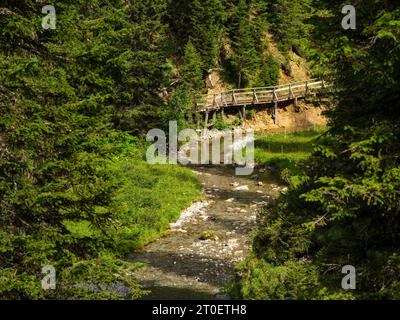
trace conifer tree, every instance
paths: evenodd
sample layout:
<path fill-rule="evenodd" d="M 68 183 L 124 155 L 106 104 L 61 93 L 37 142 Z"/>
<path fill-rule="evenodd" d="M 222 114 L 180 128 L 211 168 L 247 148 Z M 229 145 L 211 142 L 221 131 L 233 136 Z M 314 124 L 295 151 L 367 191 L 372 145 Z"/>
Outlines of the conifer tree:
<path fill-rule="evenodd" d="M 280 49 L 285 52 L 293 48 L 300 53 L 303 45 L 308 42 L 310 37 L 309 28 L 305 21 L 310 15 L 313 9 L 311 6 L 312 0 L 274 0 L 269 3 L 269 21 L 271 26 L 271 30 L 274 35 Z"/>
<path fill-rule="evenodd" d="M 198 0 L 190 1 L 178 1 L 170 2 L 169 13 L 170 24 L 175 32 L 178 40 L 183 49 L 190 38 L 196 49 L 200 54 L 203 61 L 204 72 L 217 64 L 219 52 L 222 42 L 222 38 L 224 31 L 224 8 L 220 0 L 208 0 L 202 1 Z"/>
<path fill-rule="evenodd" d="M 328 14 L 322 15 L 314 23 L 328 26 L 330 33 L 323 50 L 329 62 L 335 69 L 333 97 L 338 104 L 327 112 L 331 127 L 320 139 L 312 155 L 304 164 L 304 176 L 292 182 L 288 192 L 275 203 L 264 209 L 261 225 L 253 243 L 254 253 L 242 267 L 242 282 L 237 289 L 243 299 L 399 299 L 400 197 L 400 112 L 400 40 L 400 9 L 398 4 L 380 1 L 359 1 L 357 8 L 357 30 L 346 30 L 339 28 L 342 16 L 334 14 L 343 2 L 334 0 L 334 9 L 331 1 L 325 1 Z M 356 268 L 356 290 L 342 290 L 343 268 L 346 264 Z M 271 278 L 280 280 L 271 285 Z"/>
<path fill-rule="evenodd" d="M 184 86 L 186 90 L 193 91 L 200 91 L 204 87 L 203 74 L 203 62 L 200 55 L 197 50 L 190 39 L 185 48 L 184 61 L 183 66 L 182 64 L 181 70 Z"/>
<path fill-rule="evenodd" d="M 0 297 L 11 299 L 76 298 L 117 298 L 112 292 L 91 292 L 77 284 L 94 284 L 120 281 L 131 288 L 132 297 L 141 293 L 126 275 L 130 265 L 123 263 L 110 251 L 115 242 L 108 235 L 112 223 L 117 217 L 113 196 L 118 184 L 113 181 L 111 173 L 106 168 L 115 152 L 108 147 L 106 141 L 116 141 L 124 134 L 115 127 L 115 123 L 133 132 L 141 132 L 156 123 L 163 111 L 159 89 L 168 79 L 164 50 L 160 41 L 163 30 L 161 18 L 165 9 L 165 1 L 132 1 L 129 7 L 125 1 L 98 0 L 89 2 L 78 0 L 72 4 L 64 1 L 53 1 L 57 11 L 57 29 L 45 31 L 41 25 L 41 5 L 37 2 L 7 1 L 0 10 L 0 84 L 0 253 Z M 41 287 L 41 268 L 45 265 L 53 265 L 57 272 L 57 289 L 45 291 Z M 70 227 L 82 223 L 88 226 L 84 236 L 74 233 Z"/>
<path fill-rule="evenodd" d="M 255 38 L 254 31 L 250 22 L 250 14 L 249 7 L 245 0 L 240 0 L 235 15 L 235 22 L 231 32 L 232 33 L 234 54 L 234 64 L 237 76 L 237 87 L 239 88 L 256 78 L 257 68 L 260 62 L 260 55 L 257 49 L 257 42 Z"/>
<path fill-rule="evenodd" d="M 259 68 L 259 73 L 256 82 L 253 84 L 256 86 L 274 86 L 278 84 L 279 80 L 279 70 L 280 66 L 275 60 L 271 54 L 269 54 L 264 58 L 262 59 Z"/>

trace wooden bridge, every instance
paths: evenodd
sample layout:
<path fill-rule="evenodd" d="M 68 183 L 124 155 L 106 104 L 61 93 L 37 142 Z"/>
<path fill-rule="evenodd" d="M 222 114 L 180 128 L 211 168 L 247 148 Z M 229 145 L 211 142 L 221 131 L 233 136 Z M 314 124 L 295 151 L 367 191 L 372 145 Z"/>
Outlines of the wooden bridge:
<path fill-rule="evenodd" d="M 208 125 L 209 116 L 211 112 L 215 120 L 217 111 L 221 111 L 223 115 L 225 108 L 239 107 L 239 114 L 244 120 L 246 111 L 246 106 L 264 105 L 273 104 L 273 114 L 274 122 L 277 123 L 277 109 L 279 101 L 280 102 L 293 100 L 296 106 L 298 99 L 306 98 L 307 96 L 314 95 L 328 87 L 324 80 L 313 79 L 305 81 L 297 82 L 270 87 L 261 87 L 242 89 L 236 89 L 216 94 L 208 94 L 196 96 L 196 101 L 195 112 L 205 114 L 205 124 Z"/>

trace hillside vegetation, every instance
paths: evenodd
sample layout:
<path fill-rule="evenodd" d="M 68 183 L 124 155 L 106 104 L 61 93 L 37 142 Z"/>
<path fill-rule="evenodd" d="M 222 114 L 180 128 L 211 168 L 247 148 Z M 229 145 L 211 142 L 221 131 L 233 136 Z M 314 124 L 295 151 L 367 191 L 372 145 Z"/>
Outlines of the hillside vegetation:
<path fill-rule="evenodd" d="M 324 25 L 326 31 L 330 30 L 330 39 L 327 43 L 327 51 L 320 53 L 320 60 L 327 59 L 334 67 L 337 107 L 329 111 L 330 128 L 317 145 L 311 157 L 303 166 L 304 174 L 299 182 L 295 184 L 274 204 L 265 209 L 260 218 L 261 223 L 253 244 L 253 254 L 239 266 L 240 276 L 232 290 L 233 295 L 247 299 L 399 299 L 399 237 L 400 233 L 399 216 L 400 179 L 399 146 L 399 78 L 400 62 L 399 41 L 400 9 L 392 3 L 380 1 L 358 1 L 356 5 L 358 22 L 356 30 L 346 32 L 339 28 L 341 22 L 335 6 L 326 7 L 326 14 L 320 17 L 319 27 Z M 347 265 L 354 266 L 356 271 L 356 290 L 346 290 L 342 289 L 342 268 Z"/>
<path fill-rule="evenodd" d="M 211 69 L 220 69 L 225 83 L 231 87 L 277 85 L 281 73 L 291 78 L 294 56 L 307 60 L 312 76 L 325 77 L 335 84 L 335 106 L 328 111 L 330 129 L 318 142 L 312 156 L 296 168 L 296 181 L 285 195 L 264 211 L 254 242 L 253 254 L 240 267 L 240 275 L 232 287 L 232 296 L 245 299 L 399 298 L 399 180 L 399 93 L 399 40 L 400 10 L 394 2 L 372 0 L 354 1 L 357 9 L 357 30 L 344 30 L 341 26 L 341 1 L 315 0 L 134 0 L 52 1 L 56 11 L 56 29 L 43 29 L 42 3 L 34 0 L 19 1 L 3 0 L 0 5 L 0 297 L 6 299 L 95 299 L 122 298 L 106 285 L 100 292 L 91 285 L 121 283 L 130 288 L 129 299 L 140 298 L 145 293 L 132 280 L 131 271 L 139 266 L 123 261 L 124 255 L 161 235 L 185 207 L 200 196 L 200 187 L 190 169 L 166 165 L 153 167 L 145 162 L 145 133 L 152 128 L 168 129 L 168 120 L 176 120 L 180 128 L 195 127 L 191 115 L 194 94 L 206 91 L 205 80 Z M 347 263 L 357 268 L 357 291 L 345 292 L 340 288 L 341 267 Z M 57 271 L 57 290 L 41 289 L 43 265 L 53 265 Z"/>

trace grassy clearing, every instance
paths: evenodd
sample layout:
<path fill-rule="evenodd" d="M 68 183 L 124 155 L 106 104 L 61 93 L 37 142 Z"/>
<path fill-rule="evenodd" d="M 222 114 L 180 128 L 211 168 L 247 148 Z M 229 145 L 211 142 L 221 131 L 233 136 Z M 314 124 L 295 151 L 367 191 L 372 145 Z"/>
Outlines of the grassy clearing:
<path fill-rule="evenodd" d="M 296 176 L 302 174 L 298 164 L 309 157 L 313 149 L 313 145 L 321 134 L 323 134 L 324 130 L 319 129 L 317 130 L 306 131 L 286 134 L 284 133 L 274 133 L 259 135 L 256 140 L 255 145 L 255 158 L 256 162 L 262 165 L 268 165 L 274 167 L 280 171 L 281 173 L 285 171 L 291 176 Z"/>
<path fill-rule="evenodd" d="M 181 211 L 187 207 L 194 201 L 201 197 L 200 186 L 198 180 L 189 169 L 171 165 L 150 165 L 141 160 L 133 161 L 129 159 L 124 159 L 112 164 L 112 170 L 116 179 L 121 182 L 121 187 L 118 191 L 115 198 L 117 206 L 120 211 L 120 219 L 119 224 L 115 232 L 115 236 L 119 246 L 119 250 L 124 253 L 134 250 L 159 237 L 162 233 L 168 229 L 169 223 L 178 219 Z"/>

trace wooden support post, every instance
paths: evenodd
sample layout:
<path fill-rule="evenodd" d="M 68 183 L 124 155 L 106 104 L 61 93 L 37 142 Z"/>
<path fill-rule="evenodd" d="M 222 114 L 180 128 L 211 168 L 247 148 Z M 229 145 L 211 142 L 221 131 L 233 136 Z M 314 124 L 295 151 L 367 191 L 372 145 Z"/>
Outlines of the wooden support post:
<path fill-rule="evenodd" d="M 216 94 L 214 94 L 213 97 L 213 108 L 216 108 Z"/>
<path fill-rule="evenodd" d="M 215 123 L 217 116 L 217 111 L 216 109 L 213 113 L 213 120 Z"/>
<path fill-rule="evenodd" d="M 205 125 L 207 128 L 208 125 L 209 117 L 209 113 L 210 112 L 206 111 L 205 116 Z"/>
<path fill-rule="evenodd" d="M 278 123 L 277 118 L 277 114 L 278 100 L 276 92 L 276 88 L 274 88 L 273 91 L 273 100 L 274 104 L 273 111 L 274 124 L 277 124 Z"/>
<path fill-rule="evenodd" d="M 259 103 L 258 97 L 257 96 L 256 91 L 257 90 L 253 89 L 253 106 L 255 103 Z"/>
<path fill-rule="evenodd" d="M 295 96 L 294 101 L 295 112 L 300 112 L 300 109 L 298 105 L 298 98 L 296 97 Z"/>
<path fill-rule="evenodd" d="M 237 105 L 237 101 L 235 96 L 235 92 L 236 91 L 232 90 L 232 103 L 233 105 Z"/>
<path fill-rule="evenodd" d="M 238 112 L 239 110 L 239 115 L 242 120 L 244 120 L 242 112 L 241 112 L 239 108 Z"/>
<path fill-rule="evenodd" d="M 224 112 L 224 108 L 222 106 L 221 111 L 221 116 L 222 120 L 224 120 L 224 116 L 225 116 Z"/>
<path fill-rule="evenodd" d="M 246 105 L 244 105 L 242 109 L 243 119 L 244 120 L 246 120 Z"/>
<path fill-rule="evenodd" d="M 225 96 L 225 94 L 223 93 L 221 93 L 221 104 L 222 108 L 223 106 L 227 107 L 227 102 Z"/>
<path fill-rule="evenodd" d="M 307 96 L 311 93 L 310 90 L 308 80 L 306 82 L 306 91 L 305 96 Z"/>
<path fill-rule="evenodd" d="M 274 86 L 273 91 L 273 101 L 276 102 L 278 101 L 278 97 L 276 92 L 276 88 Z"/>

